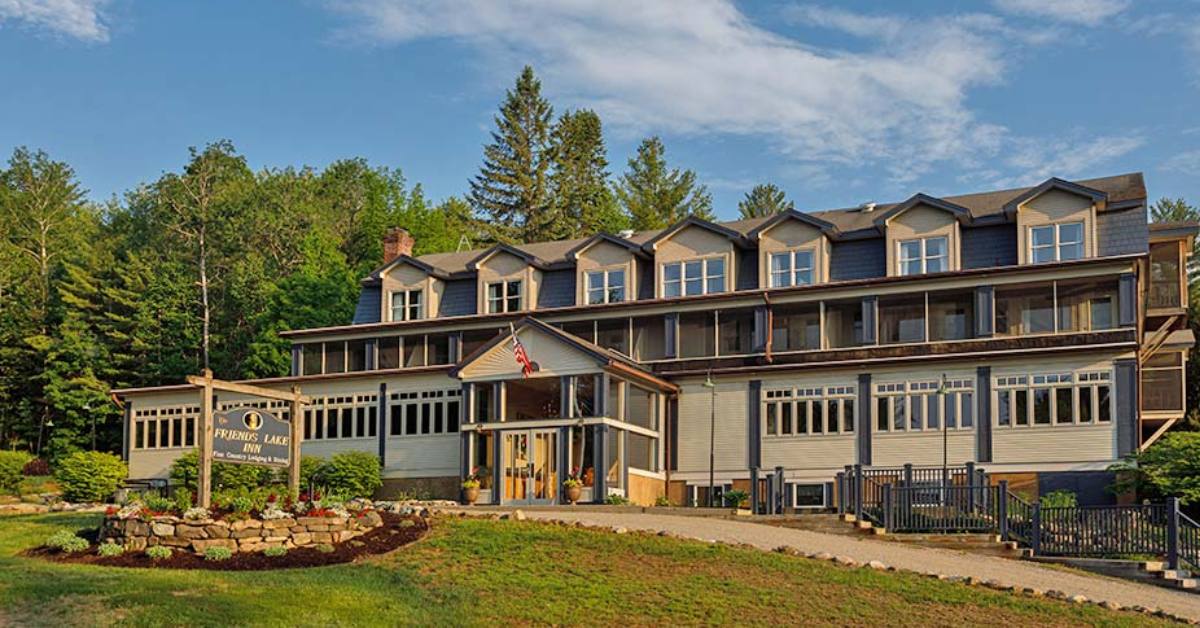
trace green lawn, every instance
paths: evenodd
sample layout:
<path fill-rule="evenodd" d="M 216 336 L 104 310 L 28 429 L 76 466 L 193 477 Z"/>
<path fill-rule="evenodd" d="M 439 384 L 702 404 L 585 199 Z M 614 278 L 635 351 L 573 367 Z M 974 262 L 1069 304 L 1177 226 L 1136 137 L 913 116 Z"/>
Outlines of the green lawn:
<path fill-rule="evenodd" d="M 392 554 L 356 564 L 305 570 L 230 573 L 103 568 L 52 563 L 16 556 L 61 527 L 80 528 L 97 524 L 97 516 L 59 514 L 0 518 L 0 625 L 214 625 L 478 625 L 533 624 L 645 625 L 649 624 L 864 625 L 960 626 L 1075 625 L 1148 625 L 1156 622 L 1143 616 L 1014 595 L 910 575 L 841 568 L 825 562 L 667 538 L 621 535 L 525 522 L 441 519 L 427 538 Z"/>

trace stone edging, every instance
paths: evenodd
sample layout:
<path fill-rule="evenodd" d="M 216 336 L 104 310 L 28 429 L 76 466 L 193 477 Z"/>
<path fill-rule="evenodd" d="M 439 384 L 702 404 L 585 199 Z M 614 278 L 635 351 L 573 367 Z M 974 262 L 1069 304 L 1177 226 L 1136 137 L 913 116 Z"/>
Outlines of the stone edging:
<path fill-rule="evenodd" d="M 276 519 L 243 519 L 231 521 L 210 519 L 188 520 L 173 516 L 161 516 L 150 519 L 106 517 L 101 526 L 99 538 L 100 542 L 113 542 L 124 546 L 127 550 L 138 551 L 157 545 L 189 549 L 199 555 L 212 547 L 223 547 L 235 552 L 256 552 L 273 547 L 296 548 L 326 543 L 335 544 L 354 538 L 382 525 L 382 517 L 375 511 L 364 511 L 361 515 L 345 517 L 297 517 L 289 516 Z"/>
<path fill-rule="evenodd" d="M 1112 611 L 1129 611 L 1188 624 L 1198 623 L 1158 608 L 1150 608 L 1138 605 L 1125 606 L 1113 601 L 1092 600 L 1083 595 L 1073 595 L 1057 590 L 1044 590 L 1014 585 L 1005 585 L 995 580 L 915 571 L 887 565 L 879 561 L 860 562 L 847 556 L 835 555 L 825 552 L 807 553 L 789 546 L 784 545 L 775 548 L 773 552 L 809 559 L 827 561 L 846 568 L 861 568 L 879 571 L 908 573 L 944 581 L 988 588 L 1033 598 L 1044 598 L 1058 600 L 1080 605 L 1090 604 Z M 539 523 L 611 532 L 615 534 L 630 534 L 630 530 L 621 526 L 595 525 L 552 518 L 538 518 Z M 714 539 L 700 539 L 663 530 L 656 533 L 634 530 L 633 534 L 666 537 L 724 545 L 735 548 L 765 551 L 751 544 L 725 542 Z M 492 520 L 507 520 L 526 521 L 529 517 L 522 511 L 518 509 L 506 514 L 456 510 L 445 513 L 463 517 L 484 518 Z"/>

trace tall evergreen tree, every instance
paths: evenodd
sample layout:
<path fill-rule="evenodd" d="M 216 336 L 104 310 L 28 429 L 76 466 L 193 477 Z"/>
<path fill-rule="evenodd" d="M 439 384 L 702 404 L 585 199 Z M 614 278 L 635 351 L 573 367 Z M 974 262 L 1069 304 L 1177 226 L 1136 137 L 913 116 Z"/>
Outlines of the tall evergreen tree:
<path fill-rule="evenodd" d="M 691 170 L 669 169 L 665 157 L 665 149 L 660 138 L 655 136 L 643 140 L 635 156 L 628 161 L 628 172 L 621 177 L 616 189 L 616 195 L 631 218 L 633 228 L 638 230 L 661 229 L 691 215 L 710 220 L 714 219 L 710 195 L 705 186 L 696 184 L 696 174 Z"/>
<path fill-rule="evenodd" d="M 608 165 L 600 118 L 593 110 L 566 111 L 558 120 L 551 136 L 551 155 L 553 167 L 550 177 L 550 210 L 542 215 L 540 230 L 541 239 L 558 239 L 588 235 L 601 231 L 614 233 L 626 228 L 629 222 L 616 202 L 608 182 Z"/>
<path fill-rule="evenodd" d="M 755 185 L 738 204 L 739 213 L 742 219 L 769 216 L 794 209 L 794 204 L 789 200 L 781 189 L 772 183 Z"/>
<path fill-rule="evenodd" d="M 471 182 L 470 200 L 484 231 L 492 240 L 504 242 L 543 240 L 541 231 L 548 223 L 537 216 L 547 210 L 547 175 L 550 162 L 547 153 L 553 107 L 541 96 L 541 85 L 532 68 L 526 66 L 501 105 L 499 114 L 493 119 L 497 129 L 492 132 L 492 142 L 484 147 L 484 160 L 479 173 Z"/>

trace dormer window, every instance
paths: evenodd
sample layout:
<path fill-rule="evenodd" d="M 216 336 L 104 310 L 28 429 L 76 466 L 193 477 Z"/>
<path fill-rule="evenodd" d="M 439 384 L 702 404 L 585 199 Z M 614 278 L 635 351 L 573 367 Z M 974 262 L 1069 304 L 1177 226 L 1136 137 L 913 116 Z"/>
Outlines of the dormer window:
<path fill-rule="evenodd" d="M 419 289 L 397 291 L 391 292 L 391 321 L 397 321 L 416 320 L 424 318 L 423 291 Z"/>
<path fill-rule="evenodd" d="M 813 283 L 814 252 L 810 249 L 806 249 L 770 254 L 770 288 L 808 285 Z"/>
<path fill-rule="evenodd" d="M 684 296 L 694 296 L 724 292 L 726 284 L 725 258 L 709 258 L 700 260 L 694 260 L 664 264 L 662 292 L 664 298 Z"/>
<path fill-rule="evenodd" d="M 587 301 L 589 305 L 621 302 L 625 300 L 625 269 L 611 269 L 590 272 L 586 273 L 587 289 Z"/>
<path fill-rule="evenodd" d="M 495 313 L 516 312 L 522 310 L 522 281 L 518 280 L 504 281 L 491 282 L 487 284 L 487 313 Z"/>
<path fill-rule="evenodd" d="M 1030 227 L 1029 249 L 1029 258 L 1032 263 L 1040 263 L 1081 259 L 1084 255 L 1084 222 L 1070 222 Z"/>
<path fill-rule="evenodd" d="M 904 240 L 897 243 L 898 249 L 897 261 L 898 267 L 898 274 L 904 276 L 949 271 L 948 238 L 944 236 L 934 237 L 909 240 Z"/>

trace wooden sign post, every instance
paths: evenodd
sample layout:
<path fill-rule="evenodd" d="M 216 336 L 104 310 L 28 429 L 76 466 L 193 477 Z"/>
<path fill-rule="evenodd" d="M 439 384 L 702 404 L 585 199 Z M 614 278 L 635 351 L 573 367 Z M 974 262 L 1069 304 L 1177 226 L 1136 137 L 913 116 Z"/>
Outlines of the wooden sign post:
<path fill-rule="evenodd" d="M 300 465 L 302 436 L 303 405 L 311 403 L 310 398 L 302 396 L 300 386 L 293 386 L 289 392 L 213 379 L 211 371 L 206 369 L 201 376 L 189 376 L 186 381 L 201 389 L 201 402 L 199 452 L 197 488 L 197 506 L 210 508 L 212 487 L 211 478 L 212 464 L 214 457 L 214 391 L 219 390 L 280 401 L 290 401 L 286 449 L 288 472 L 288 490 L 294 501 L 298 498 L 300 486 Z M 276 434 L 271 442 L 263 443 L 249 442 L 259 437 L 248 432 L 223 429 L 221 433 L 235 435 L 246 434 L 246 448 L 255 452 L 248 456 L 223 458 L 233 463 L 260 464 L 268 466 L 279 466 L 283 456 L 279 451 L 270 458 L 256 454 L 264 447 L 278 449 L 283 446 L 283 434 Z M 264 423 L 261 415 L 268 414 L 274 421 L 274 415 L 256 410 L 245 410 L 241 414 L 253 413 L 258 415 L 253 426 L 254 430 L 259 430 Z M 223 414 L 222 422 L 229 418 Z M 261 433 L 268 433 L 264 428 Z"/>

